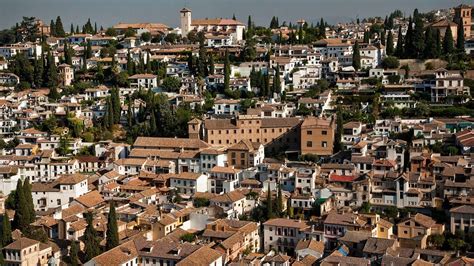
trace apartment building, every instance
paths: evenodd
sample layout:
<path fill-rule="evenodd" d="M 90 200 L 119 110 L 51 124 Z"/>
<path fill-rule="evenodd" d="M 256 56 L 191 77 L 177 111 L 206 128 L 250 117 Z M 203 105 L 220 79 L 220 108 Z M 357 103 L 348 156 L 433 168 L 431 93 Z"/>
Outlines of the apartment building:
<path fill-rule="evenodd" d="M 454 103 L 464 102 L 465 100 L 461 97 L 465 96 L 467 97 L 471 94 L 468 86 L 464 86 L 464 79 L 460 71 L 449 71 L 445 69 L 439 69 L 435 71 L 435 86 L 431 87 L 431 101 L 437 103 L 441 102 Z"/>
<path fill-rule="evenodd" d="M 246 169 L 257 165 L 263 162 L 264 156 L 265 158 L 264 146 L 257 142 L 251 142 L 248 140 L 243 140 L 231 146 L 227 150 L 227 156 L 228 160 L 227 162 L 228 166 L 233 167 L 240 169 Z"/>
<path fill-rule="evenodd" d="M 444 231 L 444 224 L 437 224 L 431 217 L 424 215 L 420 213 L 414 214 L 416 215 L 411 215 L 403 221 L 397 224 L 398 230 L 398 238 L 400 243 L 400 247 L 413 248 L 419 248 L 423 249 L 426 248 L 427 242 L 427 238 L 431 235 L 438 234 L 442 234 Z"/>
<path fill-rule="evenodd" d="M 50 182 L 36 182 L 32 183 L 32 195 L 34 206 L 36 211 L 45 211 L 49 209 L 60 207 L 71 202 L 75 199 L 89 192 L 87 176 L 77 173 L 75 174 L 63 175 L 54 181 Z"/>
<path fill-rule="evenodd" d="M 293 117 L 289 118 L 264 118 L 254 115 L 240 115 L 231 119 L 207 119 L 203 121 L 195 121 L 189 124 L 188 130 L 190 138 L 195 139 L 201 137 L 207 143 L 214 146 L 231 145 L 239 143 L 242 140 L 248 140 L 252 142 L 262 143 L 267 150 L 275 150 L 281 147 L 288 147 L 287 151 L 298 151 L 299 145 L 299 126 L 302 119 Z"/>
<path fill-rule="evenodd" d="M 24 237 L 21 237 L 10 244 L 3 248 L 4 259 L 5 265 L 19 265 L 23 266 L 34 265 L 60 265 L 60 252 L 54 252 L 52 247 L 48 244 L 44 244 L 36 240 Z"/>
<path fill-rule="evenodd" d="M 263 248 L 265 252 L 267 252 L 273 249 L 279 252 L 293 253 L 299 241 L 300 240 L 305 238 L 304 230 L 312 226 L 306 221 L 294 220 L 281 218 L 277 218 L 266 221 L 263 225 L 264 237 Z"/>
<path fill-rule="evenodd" d="M 203 234 L 203 237 L 208 240 L 218 243 L 217 250 L 226 255 L 225 257 L 226 263 L 235 259 L 246 250 L 253 252 L 258 252 L 260 248 L 260 241 L 258 224 L 254 222 L 224 219 L 220 219 L 208 224 L 207 224 Z"/>
<path fill-rule="evenodd" d="M 459 230 L 466 232 L 466 233 L 471 232 L 474 230 L 474 206 L 470 205 L 463 205 L 453 208 L 449 211 L 450 215 L 450 230 L 451 232 L 455 232 Z"/>
<path fill-rule="evenodd" d="M 300 137 L 301 145 L 301 155 L 310 154 L 315 154 L 321 156 L 328 156 L 332 154 L 334 144 L 335 122 L 335 117 L 328 118 L 328 119 L 312 117 L 306 117 L 301 125 Z"/>

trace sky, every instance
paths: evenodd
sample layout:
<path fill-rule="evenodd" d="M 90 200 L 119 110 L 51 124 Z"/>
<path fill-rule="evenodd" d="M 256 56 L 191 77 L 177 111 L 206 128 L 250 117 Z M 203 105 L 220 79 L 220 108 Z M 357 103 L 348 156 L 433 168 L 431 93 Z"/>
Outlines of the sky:
<path fill-rule="evenodd" d="M 171 27 L 179 27 L 179 10 L 185 6 L 192 10 L 193 18 L 206 18 L 231 17 L 234 13 L 238 19 L 246 23 L 248 15 L 251 15 L 256 24 L 268 26 L 272 16 L 278 16 L 280 22 L 287 21 L 295 21 L 302 18 L 309 22 L 316 22 L 322 17 L 330 23 L 345 22 L 371 16 L 384 16 L 397 9 L 410 14 L 416 7 L 422 12 L 456 6 L 462 3 L 472 3 L 471 1 L 435 0 L 0 0 L 0 29 L 8 28 L 21 20 L 23 16 L 35 16 L 49 24 L 50 20 L 60 15 L 66 31 L 68 31 L 71 23 L 83 25 L 89 18 L 100 26 L 108 27 L 120 22 L 150 22 L 163 23 Z"/>

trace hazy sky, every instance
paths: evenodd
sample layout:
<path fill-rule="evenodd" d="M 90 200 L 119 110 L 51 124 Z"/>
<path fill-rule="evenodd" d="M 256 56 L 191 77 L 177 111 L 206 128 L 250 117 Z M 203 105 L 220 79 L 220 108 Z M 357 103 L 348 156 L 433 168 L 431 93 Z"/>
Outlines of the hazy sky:
<path fill-rule="evenodd" d="M 185 5 L 193 10 L 193 18 L 230 17 L 234 14 L 245 23 L 249 14 L 257 24 L 268 25 L 272 16 L 278 16 L 280 22 L 287 21 L 295 21 L 301 17 L 310 22 L 317 21 L 322 17 L 331 23 L 342 21 L 349 21 L 358 17 L 362 18 L 370 16 L 384 16 L 396 9 L 411 13 L 414 8 L 418 8 L 421 12 L 435 9 L 453 7 L 463 2 L 468 4 L 472 1 L 426 0 L 0 0 L 0 29 L 12 26 L 24 16 L 37 16 L 48 23 L 59 14 L 67 31 L 71 22 L 83 24 L 89 18 L 105 28 L 119 22 L 157 22 L 164 23 L 172 27 L 179 26 L 179 10 Z"/>

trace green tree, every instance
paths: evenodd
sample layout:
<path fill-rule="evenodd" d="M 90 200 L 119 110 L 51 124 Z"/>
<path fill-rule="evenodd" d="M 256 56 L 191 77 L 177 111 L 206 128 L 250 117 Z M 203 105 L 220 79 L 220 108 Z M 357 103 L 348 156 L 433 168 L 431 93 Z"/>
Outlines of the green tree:
<path fill-rule="evenodd" d="M 414 10 L 414 15 L 413 19 L 415 24 L 413 32 L 413 45 L 415 58 L 421 58 L 423 54 L 425 43 L 424 32 L 424 28 L 423 21 L 421 16 L 418 12 L 418 8 Z"/>
<path fill-rule="evenodd" d="M 78 266 L 80 262 L 79 261 L 78 255 L 79 249 L 77 242 L 73 240 L 71 243 L 69 254 L 70 259 L 71 261 L 71 265 L 74 266 Z"/>
<path fill-rule="evenodd" d="M 361 204 L 360 212 L 363 213 L 370 213 L 371 211 L 372 206 L 371 205 L 369 202 L 363 202 L 362 206 Z"/>
<path fill-rule="evenodd" d="M 23 183 L 20 179 L 17 183 L 16 192 L 16 198 L 17 200 L 15 208 L 15 213 L 13 221 L 13 228 L 23 230 L 29 226 L 30 220 L 27 200 L 24 194 L 25 192 L 23 187 Z"/>
<path fill-rule="evenodd" d="M 380 34 L 380 43 L 385 46 L 386 46 L 386 33 L 384 29 Z"/>
<path fill-rule="evenodd" d="M 443 50 L 444 54 L 448 55 L 453 53 L 454 51 L 454 42 L 452 34 L 451 28 L 449 25 L 446 30 L 445 35 L 443 41 Z"/>
<path fill-rule="evenodd" d="M 166 77 L 163 81 L 161 85 L 162 88 L 168 91 L 175 92 L 179 91 L 179 90 L 181 87 L 181 81 L 176 77 Z"/>
<path fill-rule="evenodd" d="M 387 55 L 393 55 L 394 51 L 394 43 L 392 31 L 391 30 L 387 32 L 389 33 L 388 34 L 386 44 L 386 51 Z"/>
<path fill-rule="evenodd" d="M 118 229 L 116 213 L 115 204 L 113 201 L 110 204 L 109 210 L 107 227 L 106 236 L 106 250 L 109 250 L 119 245 L 119 240 Z"/>
<path fill-rule="evenodd" d="M 436 54 L 436 39 L 435 41 L 436 36 L 431 27 L 428 27 L 425 32 L 425 45 L 423 54 L 423 58 L 428 59 L 434 58 L 437 57 Z"/>
<path fill-rule="evenodd" d="M 230 63 L 228 50 L 226 49 L 225 53 L 224 70 L 224 91 L 226 91 L 230 89 L 230 68 Z M 249 17 L 250 19 L 250 16 Z"/>
<path fill-rule="evenodd" d="M 55 31 L 56 35 L 54 36 L 60 37 L 64 37 L 66 36 L 63 25 L 62 21 L 60 16 L 57 16 L 55 26 Z"/>
<path fill-rule="evenodd" d="M 101 253 L 100 250 L 100 241 L 97 232 L 94 227 L 93 224 L 93 214 L 89 212 L 89 213 L 86 214 L 86 218 L 87 224 L 84 234 L 85 257 L 85 261 L 88 261 L 97 256 Z"/>
<path fill-rule="evenodd" d="M 57 87 L 59 82 L 57 70 L 55 62 L 53 57 L 48 50 L 47 63 L 47 76 L 46 83 L 48 88 L 55 88 Z"/>
<path fill-rule="evenodd" d="M 361 64 L 360 50 L 359 45 L 357 39 L 353 47 L 352 64 L 355 70 L 359 70 L 361 68 Z"/>
<path fill-rule="evenodd" d="M 32 187 L 29 180 L 29 177 L 27 177 L 24 182 L 23 184 L 23 188 L 25 199 L 27 203 L 28 216 L 30 218 L 29 222 L 31 223 L 34 222 L 35 218 L 34 201 L 33 203 L 32 192 Z"/>
<path fill-rule="evenodd" d="M 278 187 L 276 207 L 276 213 L 280 218 L 283 213 L 283 199 L 281 186 L 279 185 Z"/>
<path fill-rule="evenodd" d="M 108 37 L 109 36 L 113 37 L 117 36 L 117 32 L 115 28 L 111 27 L 109 29 L 108 27 L 105 33 Z"/>
<path fill-rule="evenodd" d="M 403 57 L 406 58 L 415 58 L 416 50 L 415 52 L 414 42 L 413 21 L 411 15 L 408 22 L 408 26 L 407 31 L 405 36 L 404 45 L 404 53 Z"/>
<path fill-rule="evenodd" d="M 190 233 L 186 233 L 184 234 L 180 237 L 180 241 L 181 239 L 182 241 L 192 243 L 196 238 L 196 236 L 194 234 Z"/>
<path fill-rule="evenodd" d="M 461 25 L 459 27 L 458 25 L 457 36 L 456 49 L 460 60 L 464 59 L 465 55 L 465 48 L 464 46 L 465 42 L 465 38 L 464 27 L 465 26 Z"/>
<path fill-rule="evenodd" d="M 445 238 L 444 235 L 440 234 L 433 234 L 428 237 L 428 242 L 430 245 L 431 246 L 437 248 L 441 248 L 445 242 Z"/>
<path fill-rule="evenodd" d="M 56 148 L 56 152 L 61 156 L 66 156 L 70 154 L 71 152 L 70 148 L 69 147 L 69 143 L 67 139 L 67 137 L 61 136 L 59 141 L 58 148 Z"/>
<path fill-rule="evenodd" d="M 267 219 L 271 219 L 274 218 L 273 206 L 272 197 L 271 193 L 270 184 L 268 184 L 267 192 L 266 207 L 266 213 Z"/>
<path fill-rule="evenodd" d="M 398 31 L 398 35 L 397 44 L 395 51 L 395 54 L 393 54 L 399 58 L 400 58 L 404 55 L 405 51 L 404 50 L 404 37 L 402 33 L 402 28 L 400 24 Z"/>
<path fill-rule="evenodd" d="M 279 94 L 281 93 L 281 89 L 280 72 L 280 68 L 278 63 L 275 70 L 275 74 L 273 79 L 272 88 L 272 93 L 276 93 Z"/>
<path fill-rule="evenodd" d="M 12 230 L 10 220 L 6 211 L 2 218 L 1 236 L 0 243 L 1 246 L 5 246 L 11 243 L 12 241 Z"/>
<path fill-rule="evenodd" d="M 209 66 L 209 73 L 210 75 L 214 75 L 215 73 L 215 67 L 214 60 L 212 54 L 211 54 L 208 56 L 209 60 L 208 64 Z"/>
<path fill-rule="evenodd" d="M 50 24 L 50 35 L 52 36 L 56 36 L 56 27 L 53 19 L 52 21 L 51 19 Z"/>
<path fill-rule="evenodd" d="M 391 56 L 387 56 L 389 57 L 385 57 L 382 61 L 382 66 L 386 69 L 391 69 L 398 68 L 400 64 L 398 58 Z"/>
<path fill-rule="evenodd" d="M 141 34 L 140 39 L 144 42 L 150 42 L 151 40 L 151 33 L 149 32 L 145 32 Z"/>
<path fill-rule="evenodd" d="M 339 107 L 336 116 L 336 130 L 334 144 L 334 153 L 341 151 L 343 147 L 341 142 L 343 131 L 343 119 L 342 112 Z"/>
<path fill-rule="evenodd" d="M 37 89 L 43 85 L 44 65 L 43 55 L 42 54 L 38 56 L 35 48 L 34 57 L 34 62 L 33 66 L 34 70 L 34 84 Z"/>

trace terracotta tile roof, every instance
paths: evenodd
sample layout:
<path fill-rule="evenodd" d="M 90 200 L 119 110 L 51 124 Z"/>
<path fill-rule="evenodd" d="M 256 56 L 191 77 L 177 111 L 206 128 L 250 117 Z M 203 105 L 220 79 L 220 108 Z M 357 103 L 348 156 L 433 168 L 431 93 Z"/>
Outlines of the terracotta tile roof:
<path fill-rule="evenodd" d="M 324 252 L 324 249 L 325 247 L 323 242 L 314 240 L 312 239 L 308 239 L 310 240 L 300 240 L 297 244 L 295 251 L 296 249 L 296 251 L 304 249 L 309 249 L 320 253 L 321 254 L 325 253 Z"/>
<path fill-rule="evenodd" d="M 178 148 L 191 149 L 202 149 L 210 147 L 210 145 L 198 139 L 176 138 L 142 137 L 138 137 L 134 143 L 133 147 L 141 147 L 150 149 L 157 148 L 180 149 Z"/>
<path fill-rule="evenodd" d="M 83 205 L 87 208 L 89 208 L 97 206 L 105 202 L 105 201 L 99 191 L 95 190 L 86 194 L 75 199 L 77 202 Z"/>
<path fill-rule="evenodd" d="M 241 26 L 245 25 L 243 23 L 236 20 L 230 19 L 217 18 L 213 19 L 209 19 L 205 18 L 207 19 L 193 19 L 191 23 L 192 26 L 206 26 L 210 25 L 210 26 L 214 25 L 225 26 Z"/>
<path fill-rule="evenodd" d="M 4 247 L 4 249 L 15 250 L 22 250 L 29 247 L 40 243 L 39 241 L 35 240 L 25 237 L 21 237 L 21 238 Z"/>
<path fill-rule="evenodd" d="M 207 246 L 204 246 L 194 252 L 190 255 L 176 264 L 178 266 L 205 266 L 209 265 L 218 259 L 223 256 L 221 253 Z"/>
<path fill-rule="evenodd" d="M 387 239 L 381 238 L 369 237 L 363 249 L 364 254 L 365 253 L 369 253 L 381 255 L 386 254 L 387 250 L 394 247 L 395 241 L 394 239 Z"/>
<path fill-rule="evenodd" d="M 74 173 L 76 174 L 69 174 L 60 176 L 57 180 L 56 180 L 58 184 L 65 185 L 74 185 L 79 183 L 87 179 L 87 176 L 79 173 Z"/>
<path fill-rule="evenodd" d="M 363 226 L 368 223 L 366 222 L 368 221 L 361 219 L 358 215 L 349 213 L 341 214 L 334 212 L 330 212 L 324 221 L 324 224 L 332 224 L 346 226 L 357 226 L 355 227 Z"/>
<path fill-rule="evenodd" d="M 273 226 L 289 227 L 293 228 L 304 229 L 310 226 L 304 221 L 296 220 L 281 218 L 274 218 L 276 219 L 272 219 L 265 222 L 264 225 Z"/>
<path fill-rule="evenodd" d="M 131 240 L 120 245 L 108 251 L 103 253 L 100 255 L 93 258 L 96 265 L 121 265 L 129 261 L 138 257 L 138 251 L 135 244 L 133 240 Z"/>
<path fill-rule="evenodd" d="M 455 207 L 450 210 L 451 213 L 471 214 L 474 214 L 474 206 L 470 205 L 460 205 L 462 206 Z"/>
<path fill-rule="evenodd" d="M 211 199 L 211 202 L 230 203 L 232 203 L 240 200 L 245 198 L 245 195 L 235 190 L 233 191 L 219 195 Z"/>

